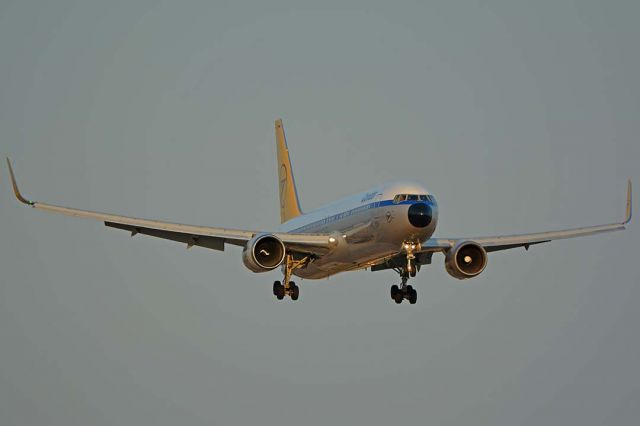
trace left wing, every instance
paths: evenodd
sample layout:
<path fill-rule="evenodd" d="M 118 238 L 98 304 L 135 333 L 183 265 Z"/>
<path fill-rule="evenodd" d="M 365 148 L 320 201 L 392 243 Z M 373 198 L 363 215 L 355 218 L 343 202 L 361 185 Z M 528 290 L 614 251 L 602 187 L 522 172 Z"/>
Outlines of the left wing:
<path fill-rule="evenodd" d="M 626 215 L 624 221 L 617 223 L 553 231 L 538 233 L 500 236 L 475 237 L 465 238 L 433 238 L 422 244 L 422 252 L 430 252 L 447 251 L 458 242 L 463 241 L 471 241 L 480 245 L 488 252 L 503 250 L 519 247 L 524 247 L 526 250 L 531 245 L 543 243 L 555 240 L 572 238 L 591 235 L 600 233 L 623 230 L 631 220 L 632 216 L 632 184 L 630 179 L 627 186 Z"/>
<path fill-rule="evenodd" d="M 431 238 L 421 245 L 420 249 L 414 252 L 416 266 L 431 264 L 433 253 L 440 252 L 446 253 L 458 243 L 467 242 L 473 242 L 483 247 L 486 252 L 491 252 L 523 247 L 528 250 L 529 246 L 557 240 L 591 235 L 600 233 L 623 230 L 631 220 L 632 214 L 632 185 L 629 179 L 627 189 L 626 215 L 623 222 L 601 225 L 537 233 L 512 235 L 458 238 Z M 393 268 L 402 268 L 406 263 L 406 253 L 401 253 L 384 258 L 372 263 L 357 265 L 358 268 L 370 267 L 373 272 Z"/>
<path fill-rule="evenodd" d="M 244 247 L 249 240 L 263 231 L 251 230 L 243 230 L 189 225 L 103 213 L 65 207 L 44 203 L 31 201 L 24 197 L 19 190 L 10 161 L 7 157 L 8 167 L 15 196 L 19 201 L 36 209 L 52 212 L 74 217 L 80 217 L 102 221 L 109 227 L 130 231 L 132 236 L 140 234 L 181 242 L 187 244 L 187 248 L 194 246 L 199 246 L 216 250 L 224 250 L 224 244 L 226 243 Z M 304 234 L 272 233 L 284 243 L 287 248 L 293 251 L 310 254 L 325 254 L 333 245 L 329 240 L 329 235 L 321 234 Z"/>

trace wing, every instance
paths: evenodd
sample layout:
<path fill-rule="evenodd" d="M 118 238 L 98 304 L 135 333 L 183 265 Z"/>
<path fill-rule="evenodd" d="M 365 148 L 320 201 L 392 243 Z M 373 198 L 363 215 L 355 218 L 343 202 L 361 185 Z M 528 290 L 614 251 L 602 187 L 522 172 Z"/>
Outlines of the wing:
<path fill-rule="evenodd" d="M 188 247 L 199 246 L 216 250 L 224 250 L 225 243 L 240 246 L 245 246 L 246 242 L 263 231 L 251 230 L 244 230 L 187 225 L 161 221 L 129 217 L 65 207 L 27 200 L 19 191 L 10 161 L 7 157 L 8 167 L 15 196 L 19 201 L 36 209 L 52 212 L 74 217 L 80 217 L 102 221 L 106 226 L 129 231 L 132 236 L 139 234 L 185 243 Z M 320 234 L 304 234 L 272 233 L 277 237 L 282 240 L 286 247 L 293 251 L 310 254 L 324 254 L 332 247 L 328 235 Z"/>
<path fill-rule="evenodd" d="M 519 247 L 524 247 L 526 250 L 531 245 L 543 243 L 555 240 L 572 238 L 597 234 L 600 233 L 616 231 L 625 229 L 626 225 L 631 221 L 632 213 L 632 184 L 630 179 L 627 186 L 626 215 L 623 222 L 617 223 L 553 231 L 538 233 L 511 235 L 462 238 L 437 238 L 431 239 L 422 245 L 422 252 L 430 252 L 447 251 L 458 242 L 463 241 L 472 241 L 484 247 L 487 252 L 503 250 Z"/>
<path fill-rule="evenodd" d="M 523 247 L 528 250 L 529 246 L 557 240 L 592 235 L 600 233 L 622 230 L 631 221 L 632 213 L 632 185 L 629 179 L 627 190 L 626 214 L 624 222 L 601 225 L 538 233 L 511 235 L 478 237 L 458 238 L 432 238 L 422 244 L 419 251 L 414 252 L 416 265 L 420 266 L 430 264 L 434 252 L 441 252 L 445 253 L 458 243 L 467 241 L 479 244 L 488 252 L 500 251 L 519 247 Z M 365 265 L 358 265 L 359 268 L 370 266 L 372 271 L 377 271 L 395 268 L 402 268 L 406 263 L 406 253 L 402 253 L 386 257 Z"/>

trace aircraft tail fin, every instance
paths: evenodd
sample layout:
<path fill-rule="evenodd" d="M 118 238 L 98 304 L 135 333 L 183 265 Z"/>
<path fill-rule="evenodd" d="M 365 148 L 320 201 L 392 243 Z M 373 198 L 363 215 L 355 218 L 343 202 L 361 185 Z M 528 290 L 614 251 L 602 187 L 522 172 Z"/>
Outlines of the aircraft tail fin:
<path fill-rule="evenodd" d="M 275 121 L 275 132 L 277 148 L 278 175 L 279 185 L 280 207 L 280 214 L 282 223 L 302 214 L 298 198 L 297 191 L 293 174 L 282 121 L 283 120 L 279 119 Z"/>

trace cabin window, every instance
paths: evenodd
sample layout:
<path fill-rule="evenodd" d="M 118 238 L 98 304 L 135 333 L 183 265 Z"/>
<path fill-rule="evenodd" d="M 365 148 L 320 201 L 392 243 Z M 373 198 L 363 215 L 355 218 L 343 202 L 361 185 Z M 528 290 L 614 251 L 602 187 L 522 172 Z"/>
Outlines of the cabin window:
<path fill-rule="evenodd" d="M 394 197 L 394 203 L 399 203 L 406 200 L 406 194 L 399 194 Z"/>
<path fill-rule="evenodd" d="M 418 195 L 410 194 L 412 195 L 407 195 L 407 200 L 412 201 L 417 201 L 419 200 L 419 196 Z"/>

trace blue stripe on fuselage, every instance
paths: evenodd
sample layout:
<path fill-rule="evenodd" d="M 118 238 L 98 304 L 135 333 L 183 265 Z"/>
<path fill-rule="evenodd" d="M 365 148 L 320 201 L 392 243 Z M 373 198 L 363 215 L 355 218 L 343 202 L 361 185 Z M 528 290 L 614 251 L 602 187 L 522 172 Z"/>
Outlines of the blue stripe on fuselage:
<path fill-rule="evenodd" d="M 316 221 L 298 228 L 288 231 L 291 233 L 303 233 L 315 227 L 329 224 L 368 210 L 381 207 L 403 205 L 409 205 L 421 203 L 429 205 L 433 207 L 435 203 L 419 200 L 407 200 L 400 202 L 395 202 L 392 200 L 381 200 L 383 201 L 374 202 L 357 207 Z"/>

